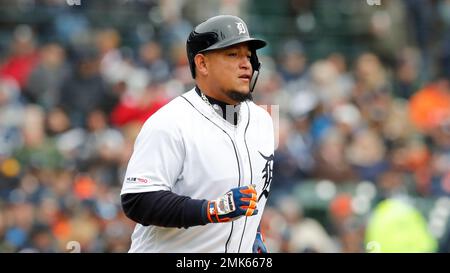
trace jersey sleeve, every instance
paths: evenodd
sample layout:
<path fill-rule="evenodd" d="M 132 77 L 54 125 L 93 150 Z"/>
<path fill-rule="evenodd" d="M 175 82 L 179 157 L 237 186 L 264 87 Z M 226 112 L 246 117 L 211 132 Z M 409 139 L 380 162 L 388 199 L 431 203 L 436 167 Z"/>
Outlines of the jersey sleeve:
<path fill-rule="evenodd" d="M 144 125 L 136 139 L 133 152 L 128 164 L 123 183 L 121 194 L 157 191 L 162 190 L 171 191 L 174 184 L 181 173 L 185 155 L 185 150 L 180 129 L 173 120 L 165 122 L 159 115 L 155 114 Z"/>

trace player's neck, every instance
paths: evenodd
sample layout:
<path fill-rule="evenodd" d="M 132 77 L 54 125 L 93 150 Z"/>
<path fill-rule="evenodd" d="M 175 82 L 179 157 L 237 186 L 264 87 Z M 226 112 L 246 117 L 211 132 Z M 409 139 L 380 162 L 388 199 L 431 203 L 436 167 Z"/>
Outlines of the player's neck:
<path fill-rule="evenodd" d="M 210 86 L 202 80 L 198 80 L 196 84 L 196 88 L 197 88 L 204 94 L 209 98 L 211 98 L 216 101 L 216 105 L 218 101 L 221 104 L 229 105 L 233 105 L 235 106 L 239 104 L 239 102 L 235 101 L 228 97 L 224 94 L 216 91 L 216 92 L 210 88 L 207 88 Z"/>
<path fill-rule="evenodd" d="M 235 105 L 226 102 L 220 99 L 214 97 L 207 93 L 202 90 L 204 89 L 202 89 L 197 86 L 196 85 L 195 89 L 198 95 L 199 93 L 200 97 L 202 93 L 203 93 L 212 105 L 216 104 L 222 107 L 226 107 L 228 105 Z"/>
<path fill-rule="evenodd" d="M 207 100 L 208 100 L 210 105 L 213 106 L 214 110 L 221 114 L 224 119 L 228 121 L 233 125 L 237 125 L 237 120 L 238 118 L 237 113 L 239 109 L 235 107 L 238 105 L 227 104 L 227 103 L 209 96 L 209 95 L 204 94 L 202 90 L 197 86 L 195 88 L 196 93 L 203 99 L 203 94 Z M 233 107 L 232 116 L 228 116 L 227 113 L 227 109 L 229 112 L 229 107 Z M 214 108 L 216 105 L 220 107 L 221 111 L 217 111 L 219 110 Z"/>

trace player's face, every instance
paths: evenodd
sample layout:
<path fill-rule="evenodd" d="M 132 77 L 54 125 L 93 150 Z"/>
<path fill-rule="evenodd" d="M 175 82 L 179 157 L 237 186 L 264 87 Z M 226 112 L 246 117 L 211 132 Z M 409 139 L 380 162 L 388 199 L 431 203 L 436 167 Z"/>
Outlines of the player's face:
<path fill-rule="evenodd" d="M 231 103 L 236 103 L 251 98 L 250 91 L 250 82 L 252 75 L 252 67 L 250 61 L 251 51 L 246 43 L 242 43 L 220 50 L 209 52 L 208 57 L 210 64 L 208 68 L 208 77 L 211 77 L 209 82 L 217 92 L 221 93 L 220 95 L 228 98 L 224 101 Z"/>

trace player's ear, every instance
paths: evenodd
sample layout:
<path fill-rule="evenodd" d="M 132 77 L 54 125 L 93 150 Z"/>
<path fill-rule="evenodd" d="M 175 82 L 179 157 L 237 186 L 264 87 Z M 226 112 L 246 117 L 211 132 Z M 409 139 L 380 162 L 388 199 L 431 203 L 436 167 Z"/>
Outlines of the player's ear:
<path fill-rule="evenodd" d="M 200 53 L 201 54 L 197 54 L 194 58 L 195 66 L 197 71 L 196 73 L 201 75 L 206 76 L 208 75 L 207 62 L 206 56 Z"/>

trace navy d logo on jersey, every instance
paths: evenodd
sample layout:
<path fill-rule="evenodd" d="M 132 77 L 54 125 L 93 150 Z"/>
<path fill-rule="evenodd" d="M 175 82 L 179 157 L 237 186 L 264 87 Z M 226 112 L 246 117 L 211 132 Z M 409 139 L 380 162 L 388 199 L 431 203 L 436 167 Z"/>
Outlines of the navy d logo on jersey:
<path fill-rule="evenodd" d="M 273 175 L 273 164 L 274 156 L 272 153 L 270 156 L 266 156 L 259 152 L 260 154 L 266 162 L 262 171 L 263 176 L 262 177 L 264 180 L 264 184 L 261 195 L 259 196 L 258 201 L 263 197 L 261 196 L 265 196 L 267 200 L 269 193 L 269 188 L 272 181 Z"/>

